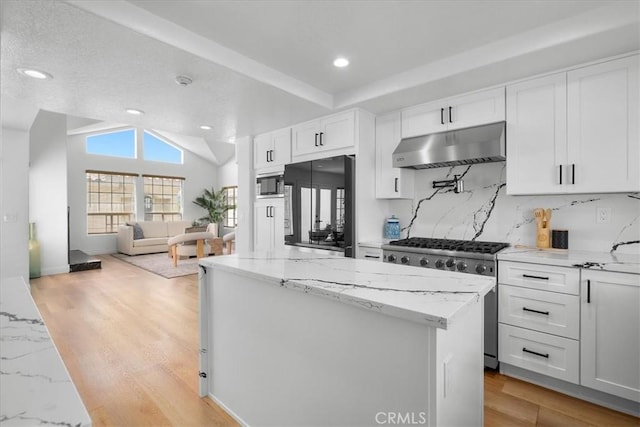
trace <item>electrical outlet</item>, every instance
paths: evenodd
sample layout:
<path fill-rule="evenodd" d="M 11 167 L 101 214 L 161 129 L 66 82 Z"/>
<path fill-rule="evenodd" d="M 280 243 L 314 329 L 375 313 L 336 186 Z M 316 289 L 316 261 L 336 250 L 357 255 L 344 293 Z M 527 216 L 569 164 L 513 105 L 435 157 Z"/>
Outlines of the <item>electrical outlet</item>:
<path fill-rule="evenodd" d="M 597 223 L 610 223 L 611 219 L 612 212 L 611 208 L 599 208 L 601 207 L 597 208 Z"/>

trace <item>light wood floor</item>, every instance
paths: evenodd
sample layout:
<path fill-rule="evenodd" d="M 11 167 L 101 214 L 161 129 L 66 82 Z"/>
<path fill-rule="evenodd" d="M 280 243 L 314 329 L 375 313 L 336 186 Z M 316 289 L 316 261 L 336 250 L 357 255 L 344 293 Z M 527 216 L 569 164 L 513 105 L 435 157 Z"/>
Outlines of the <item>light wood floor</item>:
<path fill-rule="evenodd" d="M 32 293 L 60 353 L 96 426 L 225 426 L 236 425 L 233 419 L 208 398 L 198 398 L 198 370 L 197 279 L 195 275 L 172 279 L 165 279 L 108 256 L 102 256 L 102 269 L 45 277 L 31 281 Z M 485 372 L 485 426 L 640 426 L 640 419 L 616 412 L 492 372 Z"/>

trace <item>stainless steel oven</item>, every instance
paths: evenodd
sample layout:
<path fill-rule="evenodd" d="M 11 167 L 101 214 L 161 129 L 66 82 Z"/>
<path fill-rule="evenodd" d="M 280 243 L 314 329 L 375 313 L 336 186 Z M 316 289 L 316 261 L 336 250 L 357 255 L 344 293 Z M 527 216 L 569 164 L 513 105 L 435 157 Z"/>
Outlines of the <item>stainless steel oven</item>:
<path fill-rule="evenodd" d="M 497 277 L 495 254 L 509 245 L 507 243 L 457 240 L 426 238 L 413 237 L 390 242 L 388 245 L 383 245 L 383 261 L 387 262 L 453 271 L 486 276 Z M 484 341 L 484 353 L 485 366 L 494 369 L 498 368 L 498 312 L 497 281 L 496 287 L 485 296 Z"/>
<path fill-rule="evenodd" d="M 284 176 L 283 172 L 278 174 L 264 174 L 256 176 L 256 198 L 263 198 L 284 197 Z"/>

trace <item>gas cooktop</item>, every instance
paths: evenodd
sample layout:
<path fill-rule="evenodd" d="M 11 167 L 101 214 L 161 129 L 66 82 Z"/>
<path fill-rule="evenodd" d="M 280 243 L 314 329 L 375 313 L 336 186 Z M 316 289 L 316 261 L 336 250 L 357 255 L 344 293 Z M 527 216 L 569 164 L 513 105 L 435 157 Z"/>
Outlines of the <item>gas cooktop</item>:
<path fill-rule="evenodd" d="M 494 254 L 510 245 L 508 243 L 479 241 L 458 240 L 446 239 L 411 237 L 411 238 L 392 241 L 388 245 L 400 247 L 419 248 L 449 251 L 455 251 L 477 253 Z"/>

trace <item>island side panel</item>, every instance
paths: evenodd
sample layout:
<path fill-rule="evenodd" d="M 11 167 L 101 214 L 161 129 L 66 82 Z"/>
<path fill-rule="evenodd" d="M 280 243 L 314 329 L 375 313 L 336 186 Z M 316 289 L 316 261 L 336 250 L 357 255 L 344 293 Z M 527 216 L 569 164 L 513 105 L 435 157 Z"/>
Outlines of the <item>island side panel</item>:
<path fill-rule="evenodd" d="M 436 330 L 430 327 L 299 291 L 209 268 L 208 272 L 210 313 L 209 336 L 209 390 L 211 397 L 245 423 L 252 425 L 375 425 L 399 414 L 417 421 L 423 419 L 430 425 L 435 425 L 435 395 Z"/>
<path fill-rule="evenodd" d="M 446 330 L 437 329 L 437 389 L 436 393 L 437 407 L 436 426 L 484 426 L 483 420 L 484 404 L 484 341 L 483 337 L 484 329 L 484 298 L 479 298 L 478 302 L 474 304 L 460 317 L 450 324 Z"/>
<path fill-rule="evenodd" d="M 199 265 L 198 282 L 199 304 L 199 373 L 199 396 L 202 397 L 209 395 L 208 370 L 209 365 L 208 362 L 209 336 L 209 309 L 210 303 L 208 295 L 209 293 L 209 285 L 208 276 L 211 270 Z"/>

